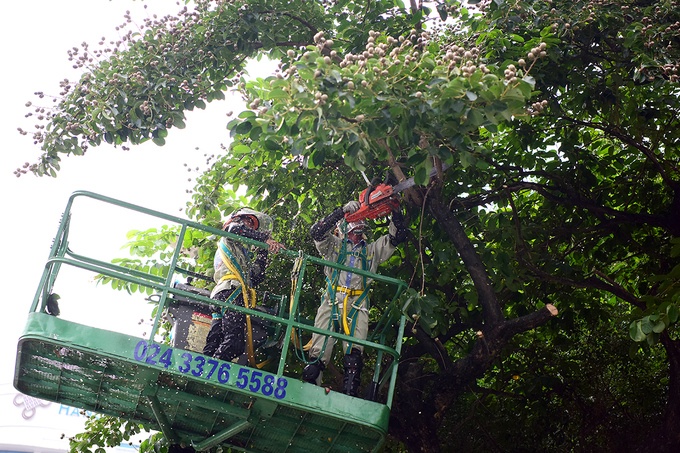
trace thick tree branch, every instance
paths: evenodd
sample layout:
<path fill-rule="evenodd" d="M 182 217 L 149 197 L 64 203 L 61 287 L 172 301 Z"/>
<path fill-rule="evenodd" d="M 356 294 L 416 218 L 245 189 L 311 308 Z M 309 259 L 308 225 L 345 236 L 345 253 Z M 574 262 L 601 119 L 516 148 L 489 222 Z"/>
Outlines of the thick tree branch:
<path fill-rule="evenodd" d="M 558 315 L 558 310 L 553 304 L 547 304 L 546 306 L 536 311 L 521 317 L 508 320 L 504 322 L 501 329 L 503 337 L 510 339 L 514 335 L 534 329 L 546 323 L 550 319 Z"/>
<path fill-rule="evenodd" d="M 437 220 L 438 224 L 451 240 L 469 272 L 477 292 L 479 302 L 482 307 L 484 321 L 487 328 L 492 328 L 503 321 L 503 315 L 487 271 L 482 261 L 459 221 L 439 199 L 439 197 L 432 197 L 428 203 L 428 208 L 433 217 Z"/>
<path fill-rule="evenodd" d="M 622 224 L 647 225 L 658 227 L 664 229 L 675 236 L 680 235 L 680 224 L 674 221 L 678 214 L 669 211 L 668 215 L 662 215 L 624 212 L 604 206 L 582 196 L 574 190 L 569 188 L 563 188 L 522 181 L 522 182 L 511 183 L 506 185 L 505 189 L 510 192 L 518 192 L 524 190 L 533 190 L 549 200 L 562 205 L 580 208 L 588 211 L 600 218 L 605 217 L 615 219 Z M 556 195 L 554 191 L 562 192 L 564 196 Z M 677 194 L 673 200 L 679 200 Z M 674 205 L 680 203 L 674 201 Z"/>
<path fill-rule="evenodd" d="M 316 27 L 312 24 L 304 19 L 298 16 L 292 14 L 288 12 L 283 12 L 281 14 L 290 18 L 300 23 L 309 29 L 311 33 L 315 34 L 319 31 L 317 27 Z"/>
<path fill-rule="evenodd" d="M 517 235 L 517 240 L 518 244 L 517 249 L 518 260 L 533 273 L 539 277 L 549 281 L 556 282 L 568 286 L 583 288 L 590 288 L 603 290 L 609 292 L 639 308 L 645 308 L 645 304 L 633 294 L 629 292 L 609 278 L 600 273 L 600 278 L 604 278 L 605 281 L 594 277 L 590 277 L 580 281 L 563 277 L 556 276 L 542 270 L 535 265 L 531 259 L 528 247 L 523 237 L 519 215 L 513 201 L 512 197 L 508 197 L 513 214 L 513 220 Z"/>
<path fill-rule="evenodd" d="M 413 326 L 411 326 L 413 330 L 415 338 L 417 339 L 422 349 L 422 352 L 429 354 L 437 363 L 441 370 L 446 370 L 452 368 L 452 362 L 446 350 L 438 338 L 433 338 L 426 334 L 423 330 Z"/>
<path fill-rule="evenodd" d="M 591 128 L 600 130 L 624 143 L 629 145 L 637 149 L 645 155 L 654 166 L 666 184 L 670 186 L 674 186 L 674 181 L 667 173 L 659 161 L 653 150 L 636 140 L 632 137 L 624 133 L 617 127 L 612 127 L 603 123 L 599 122 L 584 121 L 573 118 L 566 115 L 561 115 L 562 118 L 572 123 Z"/>

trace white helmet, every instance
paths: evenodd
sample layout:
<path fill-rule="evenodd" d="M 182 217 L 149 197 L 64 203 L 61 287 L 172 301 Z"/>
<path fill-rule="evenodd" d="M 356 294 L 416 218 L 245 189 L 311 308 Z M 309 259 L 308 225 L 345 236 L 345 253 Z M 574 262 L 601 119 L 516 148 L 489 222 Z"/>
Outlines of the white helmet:
<path fill-rule="evenodd" d="M 262 232 L 271 233 L 273 229 L 273 220 L 269 215 L 247 208 L 240 208 L 231 214 L 224 223 L 223 228 L 224 229 L 235 220 L 245 217 L 249 218 L 252 221 L 254 229 Z"/>

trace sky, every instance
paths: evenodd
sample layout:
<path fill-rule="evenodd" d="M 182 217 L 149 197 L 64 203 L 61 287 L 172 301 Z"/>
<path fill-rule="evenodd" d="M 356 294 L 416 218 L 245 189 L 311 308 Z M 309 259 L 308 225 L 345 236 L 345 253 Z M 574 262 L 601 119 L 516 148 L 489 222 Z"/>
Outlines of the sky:
<path fill-rule="evenodd" d="M 240 110 L 243 104 L 236 97 L 207 105 L 207 109 L 187 113 L 187 126 L 184 130 L 170 129 L 165 146 L 159 147 L 149 142 L 126 151 L 107 146 L 90 148 L 85 157 L 63 157 L 57 178 L 36 177 L 29 173 L 18 178 L 12 173 L 25 162 L 34 163 L 41 152 L 29 137 L 20 135 L 17 127 L 32 131 L 34 123 L 23 116 L 30 110 L 25 107 L 27 101 L 39 104 L 33 92 L 58 93 L 60 79 L 77 80 L 81 74 L 73 70 L 66 51 L 86 40 L 93 47 L 103 35 L 108 40 L 117 38 L 116 25 L 122 24 L 125 11 L 130 10 L 133 18 L 141 19 L 155 12 L 160 15 L 177 11 L 183 6 L 169 0 L 24 0 L 3 3 L 4 24 L 0 29 L 0 37 L 3 44 L 3 68 L 0 72 L 3 105 L 0 111 L 0 145 L 2 152 L 0 163 L 0 181 L 4 198 L 0 228 L 3 244 L 0 271 L 4 280 L 2 318 L 6 321 L 0 332 L 0 383 L 12 382 L 17 341 L 20 335 L 63 211 L 70 195 L 77 190 L 86 190 L 181 217 L 195 178 L 206 166 L 206 155 L 220 154 L 220 143 L 228 144 L 227 112 Z M 125 232 L 154 226 L 153 222 L 140 224 L 140 220 L 83 208 L 82 217 L 92 219 L 70 235 L 84 241 L 78 252 L 85 253 L 87 247 L 95 248 L 98 256 L 125 256 L 119 249 L 126 241 Z M 81 302 L 94 311 L 93 324 L 101 323 L 103 327 L 117 322 L 116 314 L 139 321 L 138 313 L 128 316 L 128 302 L 138 308 L 144 304 L 142 296 L 131 298 L 83 279 L 70 285 L 78 291 Z M 86 311 L 68 305 L 69 301 L 62 301 L 62 313 Z"/>

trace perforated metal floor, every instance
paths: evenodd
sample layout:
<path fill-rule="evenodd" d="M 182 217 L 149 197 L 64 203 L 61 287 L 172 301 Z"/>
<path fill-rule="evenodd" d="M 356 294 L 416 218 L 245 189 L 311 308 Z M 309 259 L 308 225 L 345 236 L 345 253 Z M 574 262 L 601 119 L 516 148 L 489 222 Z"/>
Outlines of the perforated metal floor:
<path fill-rule="evenodd" d="M 69 322 L 41 313 L 32 313 L 29 318 L 25 333 L 19 341 L 14 387 L 28 395 L 138 422 L 152 429 L 173 432 L 177 439 L 203 449 L 219 443 L 242 451 L 263 452 L 362 452 L 379 450 L 384 441 L 389 413 L 386 406 L 333 392 L 326 394 L 322 388 L 234 364 L 211 360 L 213 374 L 207 364 L 199 373 L 200 354 L 160 346 L 154 360 L 145 340 Z"/>

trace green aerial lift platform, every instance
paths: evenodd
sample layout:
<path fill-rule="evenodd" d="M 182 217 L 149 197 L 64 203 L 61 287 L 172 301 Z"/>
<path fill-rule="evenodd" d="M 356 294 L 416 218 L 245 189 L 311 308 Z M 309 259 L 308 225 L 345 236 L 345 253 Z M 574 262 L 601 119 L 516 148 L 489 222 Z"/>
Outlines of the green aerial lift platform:
<path fill-rule="evenodd" d="M 170 444 L 189 446 L 200 452 L 218 445 L 237 451 L 258 452 L 364 452 L 381 450 L 385 440 L 396 377 L 405 319 L 400 315 L 388 322 L 393 334 L 352 341 L 362 345 L 376 356 L 373 383 L 383 389 L 381 402 L 353 397 L 299 380 L 299 376 L 286 375 L 286 363 L 295 347 L 291 339 L 296 331 L 325 333 L 298 316 L 298 301 L 307 265 L 345 267 L 291 250 L 281 254 L 295 264 L 296 278 L 291 280 L 290 299 L 281 295 L 280 310 L 275 314 L 234 306 L 229 307 L 276 326 L 279 343 L 278 355 L 269 370 L 218 360 L 191 349 L 183 349 L 170 342 L 160 342 L 159 328 L 170 308 L 180 300 L 206 306 L 217 301 L 172 283 L 184 271 L 177 265 L 185 235 L 192 230 L 233 237 L 252 245 L 264 245 L 200 224 L 93 193 L 80 191 L 73 194 L 69 199 L 28 316 L 26 326 L 18 344 L 14 382 L 15 388 L 27 395 L 133 421 L 162 432 Z M 166 273 L 143 272 L 76 253 L 68 246 L 73 204 L 82 198 L 101 204 L 148 215 L 178 226 L 177 245 Z M 139 337 L 63 319 L 47 307 L 58 275 L 66 267 L 71 267 L 155 290 L 158 307 L 148 336 Z M 393 303 L 407 285 L 389 277 L 354 270 L 393 289 Z M 332 333 L 337 340 L 351 339 L 342 334 Z M 382 344 L 389 336 L 393 344 Z"/>

